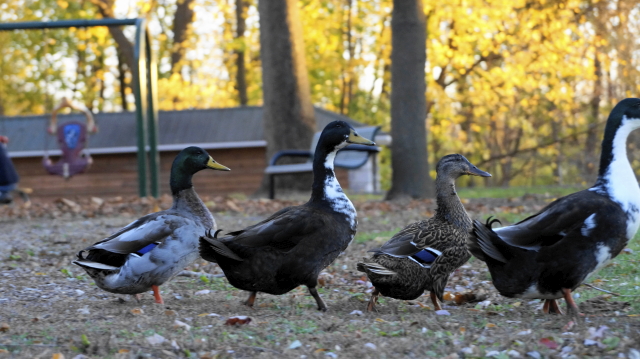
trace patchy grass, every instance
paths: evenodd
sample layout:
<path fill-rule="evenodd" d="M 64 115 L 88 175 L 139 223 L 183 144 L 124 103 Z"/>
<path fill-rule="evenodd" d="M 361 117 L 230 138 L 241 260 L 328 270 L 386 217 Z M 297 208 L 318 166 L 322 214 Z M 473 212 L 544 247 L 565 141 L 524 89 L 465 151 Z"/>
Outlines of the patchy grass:
<path fill-rule="evenodd" d="M 5 250 L 0 261 L 0 326 L 0 354 L 0 358 L 51 358 L 54 353 L 61 353 L 68 358 L 164 358 L 312 358 L 493 357 L 497 358 L 520 357 L 632 357 L 640 347 L 640 329 L 638 297 L 611 297 L 608 301 L 629 301 L 631 310 L 588 315 L 577 327 L 563 329 L 570 319 L 562 316 L 540 314 L 541 302 L 504 298 L 493 289 L 484 262 L 473 259 L 453 274 L 445 290 L 452 294 L 467 292 L 484 293 L 486 301 L 457 305 L 447 300 L 443 307 L 450 315 L 436 315 L 427 294 L 410 302 L 381 297 L 375 314 L 364 311 L 371 291 L 363 275 L 355 270 L 355 262 L 368 255 L 367 250 L 379 245 L 409 223 L 422 218 L 433 208 L 431 204 L 402 209 L 359 211 L 359 231 L 354 242 L 321 276 L 319 292 L 330 308 L 327 313 L 318 312 L 306 288 L 302 286 L 280 297 L 259 293 L 254 310 L 242 305 L 248 294 L 229 285 L 225 278 L 199 277 L 178 277 L 160 288 L 166 305 L 156 305 L 149 293 L 139 303 L 130 297 L 100 291 L 82 270 L 69 263 L 77 250 L 130 222 L 132 217 L 104 219 L 16 221 L 2 224 L 0 244 Z M 592 279 L 593 285 L 624 295 L 637 295 L 640 240 L 638 235 L 630 245 L 633 252 L 620 255 Z M 474 218 L 483 218 L 492 213 L 510 223 L 525 218 L 528 211 L 519 209 L 520 204 L 504 201 L 481 212 L 474 212 Z M 254 223 L 258 219 L 239 213 L 219 214 L 215 216 L 221 228 L 233 229 Z M 576 291 L 578 304 L 603 293 L 583 286 Z M 220 274 L 216 265 L 198 260 L 189 270 Z M 246 314 L 253 320 L 247 325 L 225 325 L 229 317 Z"/>
<path fill-rule="evenodd" d="M 629 244 L 626 250 L 616 257 L 604 268 L 587 282 L 590 284 L 599 288 L 615 293 L 608 296 L 616 300 L 623 300 L 631 303 L 631 313 L 640 314 L 640 232 Z M 584 300 L 605 294 L 601 291 L 584 286 L 581 286 L 579 299 Z"/>
<path fill-rule="evenodd" d="M 391 238 L 395 234 L 403 228 L 398 226 L 396 229 L 387 231 L 363 232 L 357 232 L 356 236 L 354 240 L 357 243 L 364 243 L 372 241 L 381 244 L 385 242 Z"/>

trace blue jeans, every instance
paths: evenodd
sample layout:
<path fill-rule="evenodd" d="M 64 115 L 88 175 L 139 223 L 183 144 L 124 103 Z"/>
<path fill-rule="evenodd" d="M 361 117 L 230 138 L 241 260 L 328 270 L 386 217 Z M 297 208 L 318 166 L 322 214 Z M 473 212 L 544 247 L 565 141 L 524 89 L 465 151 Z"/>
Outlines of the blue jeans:
<path fill-rule="evenodd" d="M 14 191 L 17 186 L 17 184 L 15 183 L 12 184 L 0 186 L 0 194 L 12 191 L 13 189 Z"/>

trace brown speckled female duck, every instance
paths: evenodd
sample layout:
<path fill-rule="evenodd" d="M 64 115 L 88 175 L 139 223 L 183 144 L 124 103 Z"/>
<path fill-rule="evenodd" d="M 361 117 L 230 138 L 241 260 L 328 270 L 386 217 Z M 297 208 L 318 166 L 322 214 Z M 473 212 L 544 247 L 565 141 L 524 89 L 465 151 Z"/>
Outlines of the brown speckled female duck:
<path fill-rule="evenodd" d="M 430 296 L 436 310 L 441 309 L 438 299 L 442 300 L 444 288 L 451 273 L 469 259 L 470 255 L 466 247 L 466 238 L 472 227 L 472 223 L 455 190 L 455 180 L 462 175 L 470 175 L 490 177 L 489 173 L 480 170 L 460 154 L 452 154 L 442 158 L 436 166 L 437 176 L 436 180 L 437 208 L 435 216 L 409 225 L 393 236 L 389 241 L 379 248 L 372 250 L 374 256 L 357 264 L 357 269 L 366 273 L 375 287 L 367 308 L 368 312 L 373 310 L 379 294 L 397 299 L 410 300 L 417 298 L 426 290 L 430 290 Z"/>

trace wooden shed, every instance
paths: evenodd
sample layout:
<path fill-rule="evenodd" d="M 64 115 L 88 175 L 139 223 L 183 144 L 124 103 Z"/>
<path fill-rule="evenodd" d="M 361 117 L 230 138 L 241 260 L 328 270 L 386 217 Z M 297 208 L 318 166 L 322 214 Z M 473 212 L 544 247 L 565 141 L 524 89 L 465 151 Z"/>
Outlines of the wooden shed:
<path fill-rule="evenodd" d="M 47 174 L 42 165 L 42 156 L 49 155 L 54 161 L 60 153 L 56 146 L 56 139 L 45 132 L 49 116 L 0 117 L 0 133 L 10 137 L 8 151 L 21 178 L 19 186 L 33 189 L 32 198 L 54 199 L 59 197 L 137 195 L 136 122 L 134 112 L 102 113 L 94 115 L 100 132 L 89 137 L 88 149 L 94 161 L 86 173 L 67 179 Z M 204 171 L 194 176 L 194 184 L 201 195 L 214 195 L 234 193 L 252 194 L 259 188 L 267 162 L 261 107 L 239 107 L 234 108 L 176 111 L 159 111 L 159 146 L 161 169 L 160 177 L 161 193 L 169 193 L 169 171 L 173 160 L 179 151 L 188 146 L 195 145 L 206 149 L 215 160 L 231 168 L 232 172 Z M 363 125 L 339 114 L 316 108 L 317 131 L 330 122 L 339 119 L 346 121 L 355 127 Z M 59 115 L 59 124 L 68 121 L 84 121 L 84 115 L 80 114 Z M 336 174 L 344 188 L 349 188 L 347 171 L 338 169 Z"/>

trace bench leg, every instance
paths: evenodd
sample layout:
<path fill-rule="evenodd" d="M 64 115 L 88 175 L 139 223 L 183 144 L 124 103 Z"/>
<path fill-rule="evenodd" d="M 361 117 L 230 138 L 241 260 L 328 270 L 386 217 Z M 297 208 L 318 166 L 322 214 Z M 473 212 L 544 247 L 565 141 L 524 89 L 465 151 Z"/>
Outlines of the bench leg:
<path fill-rule="evenodd" d="M 274 199 L 275 197 L 275 180 L 274 175 L 269 175 L 269 197 L 270 199 Z"/>

